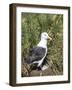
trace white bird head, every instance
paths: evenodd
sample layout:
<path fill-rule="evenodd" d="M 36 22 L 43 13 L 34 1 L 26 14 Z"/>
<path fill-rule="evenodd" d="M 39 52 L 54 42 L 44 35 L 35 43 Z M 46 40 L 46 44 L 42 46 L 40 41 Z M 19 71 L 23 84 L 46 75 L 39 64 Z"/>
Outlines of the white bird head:
<path fill-rule="evenodd" d="M 47 32 L 43 32 L 41 35 L 41 39 L 45 39 L 45 40 L 49 39 L 52 40 L 51 36 L 50 38 L 49 35 L 48 36 Z"/>

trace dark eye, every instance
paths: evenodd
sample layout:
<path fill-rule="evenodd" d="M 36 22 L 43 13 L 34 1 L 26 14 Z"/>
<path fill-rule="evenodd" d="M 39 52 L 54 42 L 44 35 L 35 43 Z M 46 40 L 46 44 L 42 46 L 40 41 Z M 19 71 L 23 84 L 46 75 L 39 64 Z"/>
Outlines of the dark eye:
<path fill-rule="evenodd" d="M 46 34 L 43 35 L 46 36 Z"/>

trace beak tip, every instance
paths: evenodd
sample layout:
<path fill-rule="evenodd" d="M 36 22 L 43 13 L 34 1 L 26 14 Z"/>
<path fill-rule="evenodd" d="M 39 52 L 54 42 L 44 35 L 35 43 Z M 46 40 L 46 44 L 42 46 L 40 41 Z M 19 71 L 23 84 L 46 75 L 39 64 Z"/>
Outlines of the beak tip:
<path fill-rule="evenodd" d="M 52 41 L 52 37 L 50 40 Z"/>
<path fill-rule="evenodd" d="M 51 39 L 53 38 L 49 37 L 50 40 L 53 40 Z"/>

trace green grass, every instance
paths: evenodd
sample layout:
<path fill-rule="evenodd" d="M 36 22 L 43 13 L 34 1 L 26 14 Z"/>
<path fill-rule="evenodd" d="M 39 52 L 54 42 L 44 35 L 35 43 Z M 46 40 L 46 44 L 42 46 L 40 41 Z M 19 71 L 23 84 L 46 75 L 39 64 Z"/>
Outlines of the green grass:
<path fill-rule="evenodd" d="M 51 38 L 52 36 L 52 41 L 48 41 L 48 46 L 47 44 L 48 50 L 46 58 L 47 61 L 51 61 L 53 65 L 52 64 L 52 68 L 56 75 L 61 74 L 59 73 L 63 73 L 63 15 L 59 14 L 61 15 L 57 14 L 58 15 L 54 14 L 42 14 L 26 13 L 22 13 L 21 18 L 22 31 L 20 32 L 22 33 L 21 40 L 21 54 L 23 59 L 24 57 L 24 60 L 27 56 L 29 52 L 29 49 L 32 48 L 32 47 L 37 45 L 40 40 L 40 36 L 42 32 L 46 32 L 48 33 Z"/>

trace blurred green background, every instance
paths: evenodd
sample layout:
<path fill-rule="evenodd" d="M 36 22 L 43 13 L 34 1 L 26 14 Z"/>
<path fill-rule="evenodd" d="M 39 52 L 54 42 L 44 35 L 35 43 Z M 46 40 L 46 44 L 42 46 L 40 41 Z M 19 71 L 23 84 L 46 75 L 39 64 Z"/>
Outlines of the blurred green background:
<path fill-rule="evenodd" d="M 51 68 L 55 75 L 59 75 L 63 74 L 63 15 L 61 14 L 41 14 L 37 13 L 39 14 L 35 13 L 22 13 L 21 16 L 21 26 L 22 24 L 21 29 L 22 27 L 21 36 L 22 34 L 21 39 L 21 50 L 22 60 L 26 60 L 25 59 L 27 56 L 29 52 L 30 48 L 34 47 L 35 46 L 39 43 L 40 39 L 40 36 L 42 32 L 47 32 L 52 39 L 52 41 L 48 41 L 48 46 L 47 44 L 48 49 L 48 53 L 47 54 L 46 59 L 48 62 L 50 66 L 51 64 Z"/>

